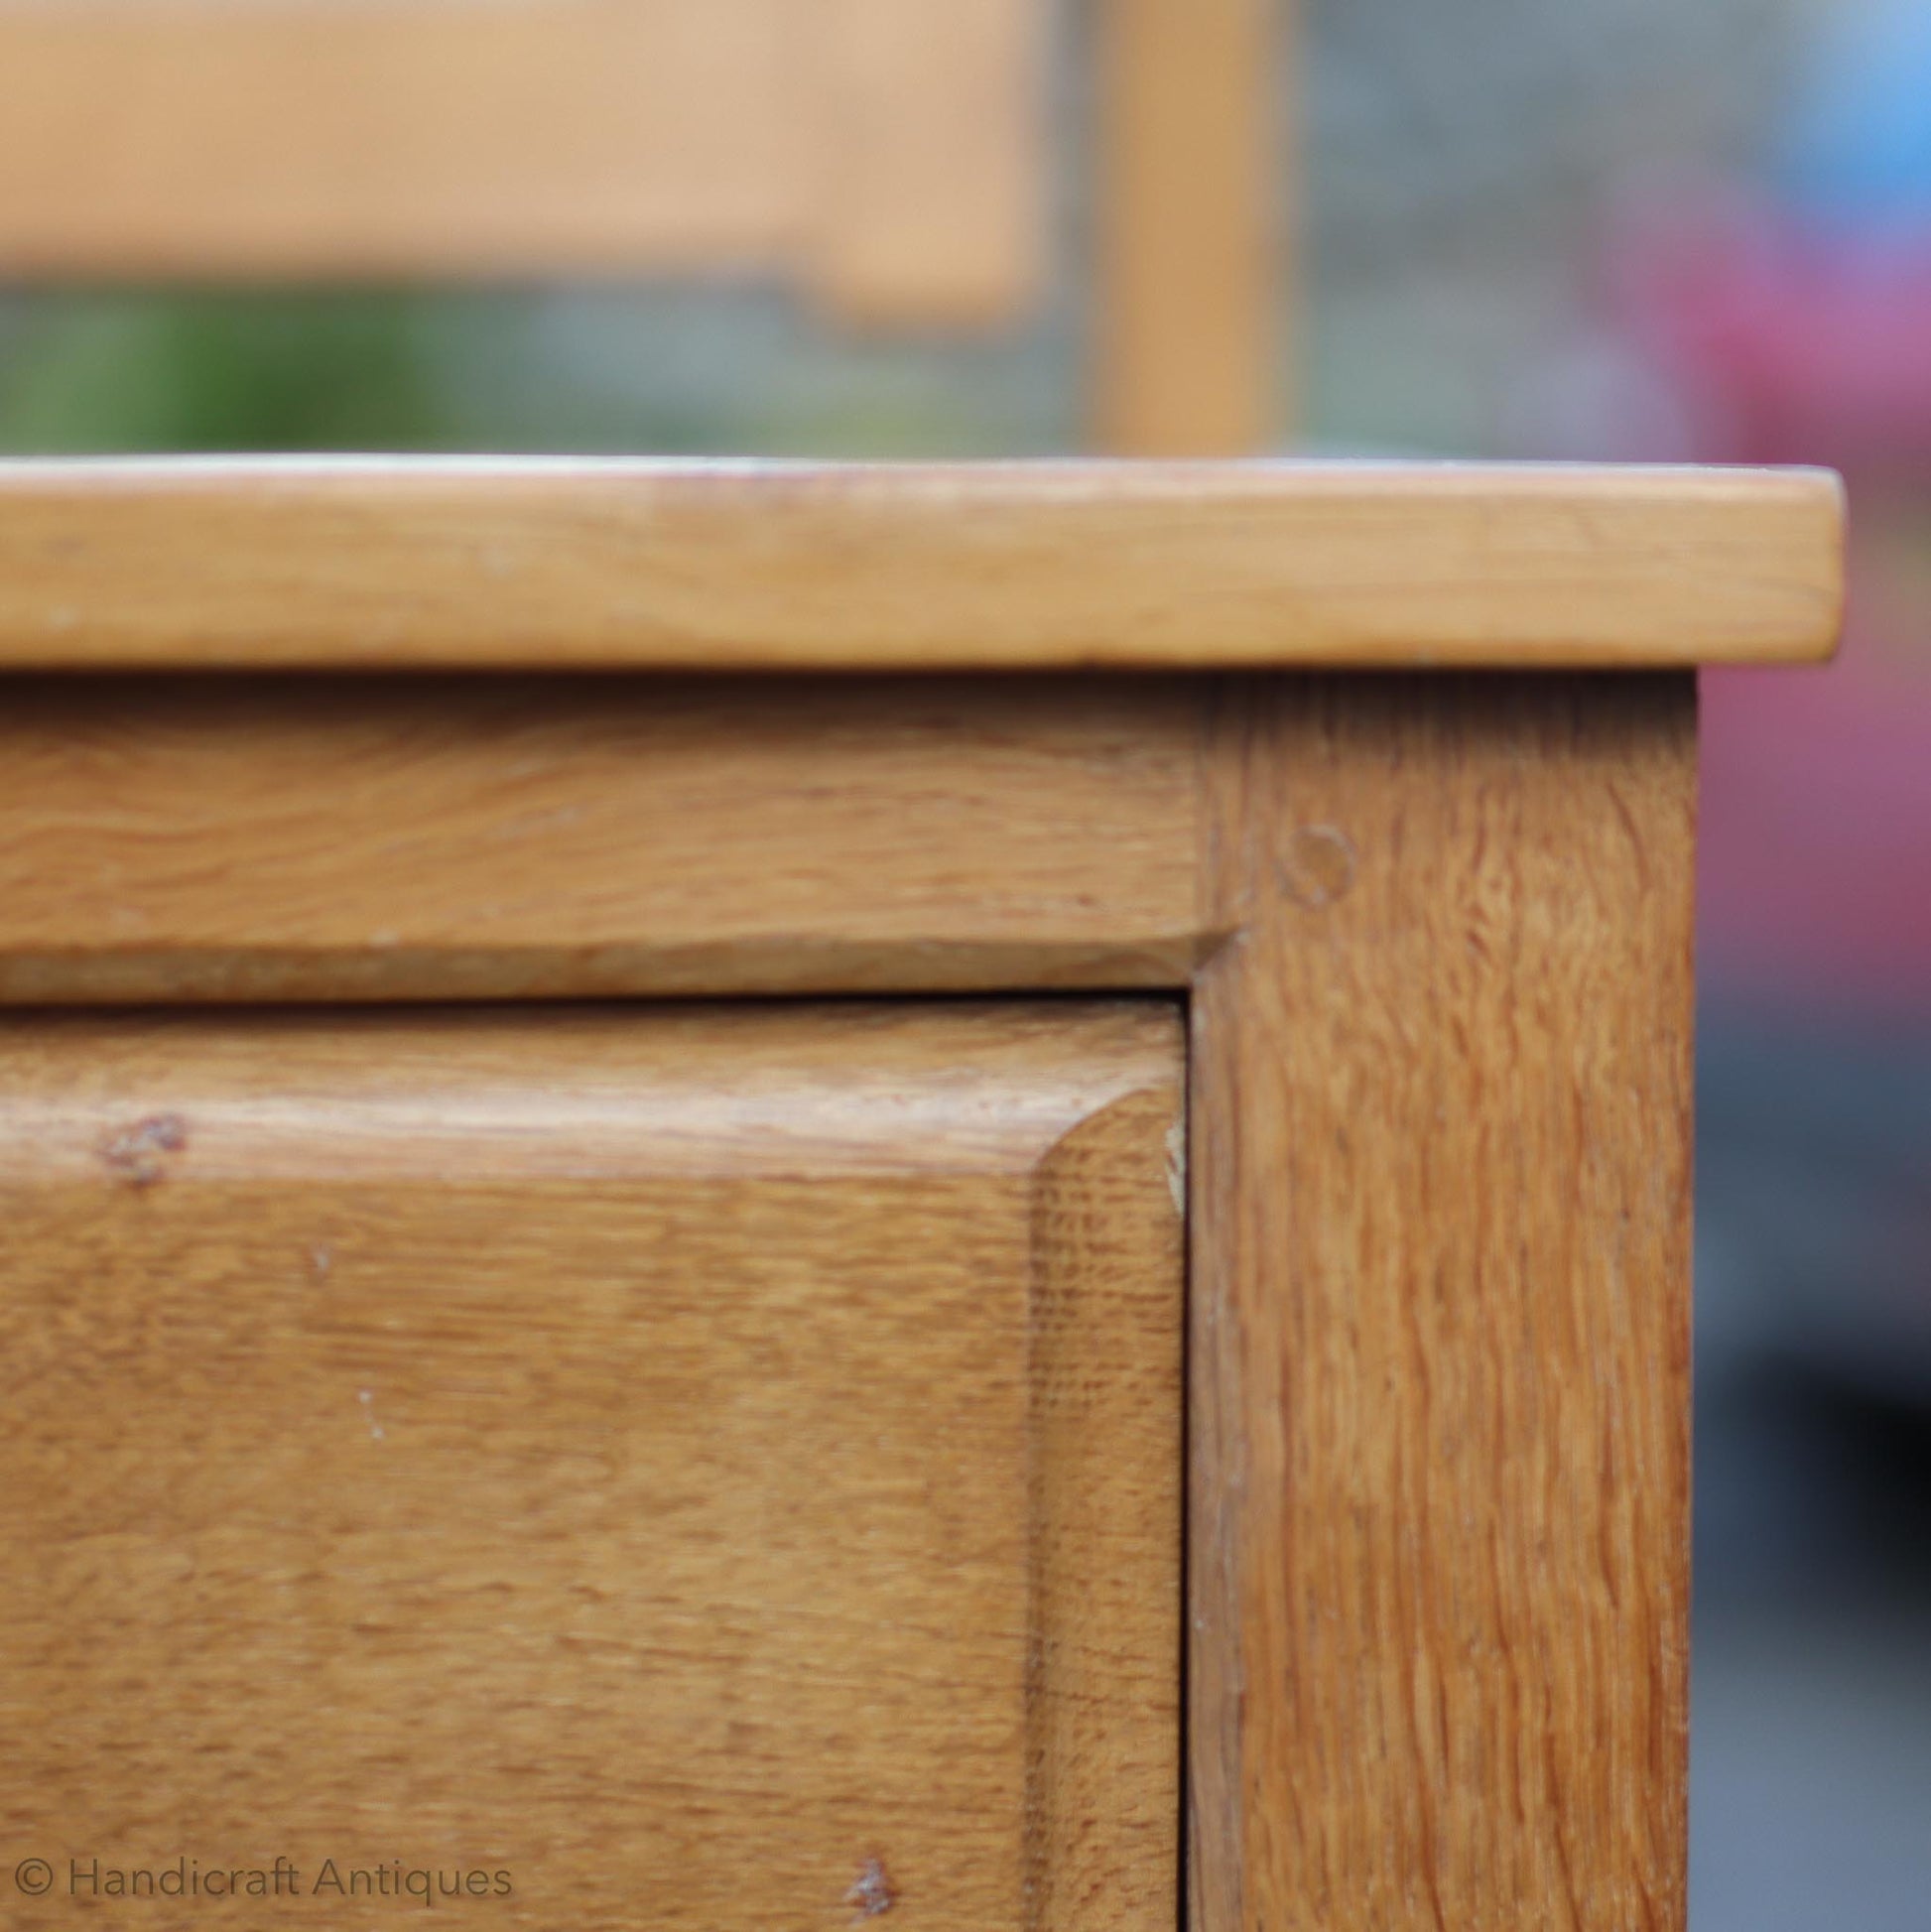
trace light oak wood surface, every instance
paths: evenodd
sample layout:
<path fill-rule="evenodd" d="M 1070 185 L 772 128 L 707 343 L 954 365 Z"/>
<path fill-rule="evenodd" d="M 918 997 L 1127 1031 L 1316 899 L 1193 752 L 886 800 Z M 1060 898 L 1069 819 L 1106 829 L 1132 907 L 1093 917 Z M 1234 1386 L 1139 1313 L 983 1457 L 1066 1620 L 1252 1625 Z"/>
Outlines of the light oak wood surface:
<path fill-rule="evenodd" d="M 443 997 L 486 994 L 1138 985 L 1192 992 L 1190 1158 L 1160 1176 L 1192 1216 L 1189 1619 L 1190 1921 L 1198 1932 L 1435 1932 L 1441 1923 L 1678 1927 L 1682 1909 L 1693 689 L 1687 676 L 1326 677 L 1279 673 L 1239 679 L 12 679 L 0 724 L 0 819 L 17 826 L 0 894 L 0 990 L 13 1000 Z M 312 1205 L 395 1200 L 433 1287 L 478 1246 L 449 1216 L 476 1175 L 484 1252 L 535 1253 L 519 1227 L 592 1156 L 590 1228 L 730 1167 L 745 1187 L 789 1187 L 803 1119 L 815 1190 L 853 1188 L 851 1227 L 872 1212 L 868 1162 L 1019 1162 L 1035 1235 L 1069 1255 L 1162 1211 L 1140 1191 L 1084 1192 L 1119 1107 L 1063 1110 L 1048 1020 L 1088 1021 L 1073 1007 L 1021 1010 L 1011 1056 L 941 1006 L 888 1022 L 936 1029 L 868 1089 L 845 1009 L 803 1009 L 770 1086 L 716 1044 L 652 1052 L 661 1090 L 627 1077 L 663 1015 L 395 1020 L 19 1021 L 0 1070 L 31 1100 L 0 1164 L 31 1203 L 88 1182 L 65 1220 L 7 1222 L 93 1276 L 147 1201 L 164 1224 L 192 1179 L 299 1220 Z M 1074 1471 L 1053 1509 L 1130 1515 L 1141 1477 L 1056 1376 L 1053 1334 L 1034 1329 L 1026 1495 L 1043 1466 Z M 1035 1790 L 1112 1761 L 1042 1689 L 1024 1704 Z M 1059 1913 L 1090 1886 L 1037 1829 L 997 1853 Z M 199 1227 L 266 1279 L 255 1224 L 224 1194 Z M 405 1300 L 398 1334 L 429 1362 L 442 1330 Z M 972 1182 L 967 1256 L 1006 1225 Z M 743 1271 L 793 1223 L 743 1223 Z M 201 1429 L 177 1403 L 144 1453 L 166 1469 L 168 1431 Z M 84 1473 L 113 1437 L 105 1413 L 64 1471 Z M 124 1285 L 108 1319 L 143 1337 L 138 1291 Z M 382 1054 L 309 1053 L 363 1026 Z M 232 1281 L 210 1262 L 205 1299 L 218 1320 Z M 49 1073 L 56 1036 L 91 1045 Z M 868 1851 L 845 1884 L 871 1897 Z"/>
<path fill-rule="evenodd" d="M 1182 987 L 1219 939 L 1203 927 L 1199 871 L 1199 688 L 1165 680 L 1002 684 L 934 680 L 723 683 L 594 679 L 201 680 L 14 680 L 0 708 L 0 1000 L 433 999 L 686 993 L 921 991 L 1090 985 Z"/>
<path fill-rule="evenodd" d="M 1034 0 L 13 0 L 0 7 L 0 270 L 10 279 L 526 278 L 658 272 L 790 278 L 838 315 L 869 322 L 1009 320 L 1037 297 L 1044 249 L 1044 49 Z"/>
<path fill-rule="evenodd" d="M 776 1923 L 943 1898 L 940 1924 L 1151 1925 L 1177 1906 L 1175 1604 L 1179 1445 L 1177 1214 L 1190 1215 L 1185 1887 L 1193 1932 L 1435 1932 L 1448 1925 L 1680 1929 L 1684 1906 L 1693 664 L 1827 655 L 1839 625 L 1841 497 L 1822 473 L 1180 465 L 907 468 L 350 463 L 19 465 L 0 470 L 0 665 L 244 670 L 244 677 L 9 678 L 0 725 L 0 996 L 46 1002 L 1156 988 L 1190 995 L 1188 1158 L 1176 1134 L 1174 1014 L 1165 1007 L 1050 1007 L 21 1020 L 0 1030 L 0 1169 L 13 1189 L 15 1455 L 30 1547 L 80 1567 L 9 1578 L 29 1712 L 8 1826 L 90 1790 L 49 1711 L 184 1671 L 160 1753 L 117 1732 L 108 1825 L 240 1820 L 264 1790 L 446 1825 L 437 1852 L 503 1843 L 538 1871 L 619 1837 L 603 1765 L 629 1753 L 650 1789 L 763 1834 L 735 1863 L 645 1840 L 622 1880 L 690 1869 L 691 1924 Z M 522 1747 L 572 1714 L 554 1764 L 435 1717 L 420 1750 L 381 1756 L 345 1697 L 308 1759 L 218 1726 L 229 1679 L 179 1646 L 203 1603 L 242 1618 L 237 1671 L 362 1687 L 366 1644 L 397 1643 L 397 1682 L 442 1684 L 478 1649 Z M 287 1493 L 328 1528 L 350 1451 L 319 1404 L 350 1369 L 366 1447 L 426 1444 L 350 1582 L 220 1542 Z M 567 1563 L 614 1576 L 664 1555 L 677 1590 L 583 1608 L 581 1651 L 496 1650 L 439 1578 L 504 1590 L 527 1631 L 557 1628 Z M 639 1253 L 680 1256 L 664 1317 L 708 1395 L 700 1413 L 616 1403 L 664 1371 L 610 1313 Z M 800 1690 L 797 1732 L 715 1730 L 753 1635 Z M 540 1437 L 545 1402 L 622 1433 L 608 1515 L 579 1442 Z M 300 1269 L 337 1239 L 371 1263 L 339 1321 Z M 411 1782 L 456 1751 L 541 1797 L 512 1819 L 476 1781 Z M 853 1348 L 833 1362 L 786 1324 L 802 1302 L 844 1310 Z M 636 1610 L 667 1662 L 596 1698 Z M 803 1581 L 864 1596 L 836 1627 L 780 1616 Z M 662 1471 L 718 1506 L 644 1538 Z M 762 672 L 763 677 L 479 677 L 534 666 Z M 850 1727 L 857 1656 L 886 1669 L 880 1725 Z M 877 1515 L 879 1568 L 838 1569 L 839 1533 Z M 564 1903 L 570 1923 L 623 1923 L 613 1879 Z M 515 1528 L 517 1568 L 498 1564 L 453 1503 Z M 394 1584 L 432 1619 L 403 1633 L 364 1589 Z M 267 1634 L 271 1596 L 310 1646 L 291 1661 Z M 1161 668 L 1159 678 L 1039 676 L 1076 665 Z M 897 1302 L 915 1244 L 936 1301 Z M 435 676 L 273 677 L 312 665 Z M 112 1512 L 147 1496 L 161 1542 Z M 970 1572 L 941 1607 L 937 1551 Z M 698 1756 L 651 1757 L 689 1720 Z"/>
<path fill-rule="evenodd" d="M 312 1910 L 321 1867 L 506 1872 L 510 1893 L 437 1903 L 439 1925 L 842 1929 L 884 1905 L 917 1927 L 1171 1928 L 1178 1853 L 1181 1249 L 1173 1161 L 1181 1099 L 1179 1009 L 1138 1004 L 526 1011 L 23 1019 L 0 1025 L 0 1469 L 10 1547 L 0 1574 L 0 1807 L 10 1858 L 48 1860 L 55 1890 L 7 1900 L 9 1925 L 69 1923 L 69 1866 L 297 1867 Z M 261 1924 L 262 1905 L 203 1897 L 122 1906 L 153 1926 Z"/>
<path fill-rule="evenodd" d="M 1192 1009 L 1190 1362 L 1190 1917 L 1196 1932 L 1438 1932 L 1444 1927 L 1681 1928 L 1686 1835 L 1690 1150 L 1695 700 L 1689 679 L 1286 680 L 1229 687 L 1214 740 L 1207 860 L 1238 935 L 1198 979 Z"/>
<path fill-rule="evenodd" d="M 1454 665 L 1584 667 L 1816 661 L 1835 649 L 1842 611 L 1842 501 L 1837 479 L 1820 471 L 1234 463 L 816 466 L 577 460 L 167 460 L 0 464 L 0 667 L 620 667 L 762 670 Z"/>

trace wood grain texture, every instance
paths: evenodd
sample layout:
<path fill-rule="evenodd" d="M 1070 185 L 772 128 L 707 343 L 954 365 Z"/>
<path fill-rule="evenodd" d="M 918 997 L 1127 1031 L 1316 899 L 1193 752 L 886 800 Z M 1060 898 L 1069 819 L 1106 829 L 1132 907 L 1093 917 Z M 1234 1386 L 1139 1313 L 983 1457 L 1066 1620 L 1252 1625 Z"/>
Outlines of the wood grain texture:
<path fill-rule="evenodd" d="M 1044 161 L 1034 110 L 1043 72 L 1030 0 L 894 0 L 886 11 L 844 0 L 496 0 L 486 4 L 230 4 L 228 0 L 28 0 L 0 8 L 0 269 L 13 279 L 509 278 L 650 272 L 786 275 L 844 312 L 973 322 L 1017 315 L 1037 295 Z M 853 193 L 853 166 L 896 168 L 895 183 Z"/>
<path fill-rule="evenodd" d="M 1190 1868 L 1194 1932 L 1438 1932 L 1444 1927 L 1681 1928 L 1684 1910 L 1694 691 L 1687 678 L 1258 682 L 1229 685 L 1210 749 L 1212 871 L 1242 932 L 1200 977 L 1193 1005 L 1190 1490 Z"/>
<path fill-rule="evenodd" d="M 461 459 L 163 460 L 0 463 L 0 667 L 616 667 L 785 670 L 1288 665 L 1667 665 L 1820 659 L 1836 647 L 1842 605 L 1841 490 L 1824 471 L 1258 464 L 786 465 Z"/>
<path fill-rule="evenodd" d="M 64 1925 L 77 1907 L 68 1867 L 253 1868 L 285 1856 L 305 1889 L 269 1911 L 329 1911 L 322 1868 L 487 1872 L 490 1896 L 437 1899 L 438 1924 L 549 1927 L 844 1928 L 885 1897 L 914 1925 L 1166 1932 L 1177 1869 L 1181 1250 L 1167 1164 L 1181 1099 L 1179 1011 L 1149 1003 L 984 1007 L 44 1020 L 0 1025 L 0 1480 L 8 1498 L 8 1561 L 0 1567 L 0 1829 L 59 1874 L 47 1898 L 9 1897 L 10 1925 Z M 262 1904 L 203 1895 L 123 1906 L 158 1927 L 262 1923 Z"/>
<path fill-rule="evenodd" d="M 0 722 L 0 1000 L 388 999 L 1183 985 L 1216 938 L 1199 924 L 1197 692 L 1167 682 L 971 684 L 937 681 L 725 684 L 587 680 L 165 680 L 13 682 Z"/>
<path fill-rule="evenodd" d="M 1099 126 L 1097 198 L 1095 428 L 1100 448 L 1119 455 L 1203 457 L 1251 454 L 1281 437 L 1280 372 L 1286 356 L 1275 120 L 1283 0 L 1104 0 L 1096 9 Z"/>

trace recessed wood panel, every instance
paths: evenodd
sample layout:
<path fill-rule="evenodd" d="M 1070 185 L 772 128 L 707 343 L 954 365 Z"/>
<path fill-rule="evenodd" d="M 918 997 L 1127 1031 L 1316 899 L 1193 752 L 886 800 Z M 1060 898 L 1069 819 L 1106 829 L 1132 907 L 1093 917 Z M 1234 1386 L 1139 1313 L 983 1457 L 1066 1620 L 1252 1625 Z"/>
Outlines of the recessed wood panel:
<path fill-rule="evenodd" d="M 48 1862 L 48 1895 L 9 1899 L 10 1924 L 66 1924 L 79 1869 L 294 1868 L 313 1908 L 323 1870 L 485 1872 L 488 1895 L 438 1898 L 440 1925 L 844 1928 L 881 1901 L 921 1927 L 1170 1928 L 1177 1868 L 1181 1261 L 1174 1175 L 1181 1040 L 1175 1010 L 1156 1004 L 1047 1007 L 30 1020 L 0 1027 L 0 1483 L 9 1505 L 0 1588 L 0 1812 L 10 1856 Z M 262 1905 L 208 1894 L 139 1905 L 156 1927 L 261 1923 Z"/>

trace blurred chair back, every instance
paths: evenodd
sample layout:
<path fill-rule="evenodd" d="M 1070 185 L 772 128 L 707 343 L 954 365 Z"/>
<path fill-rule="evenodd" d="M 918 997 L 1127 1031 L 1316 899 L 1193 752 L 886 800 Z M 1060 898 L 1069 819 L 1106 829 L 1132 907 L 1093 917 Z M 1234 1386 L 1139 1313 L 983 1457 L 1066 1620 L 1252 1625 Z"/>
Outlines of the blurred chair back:
<path fill-rule="evenodd" d="M 988 327 L 1018 323 L 1046 296 L 1052 194 L 1045 108 L 1056 0 L 0 0 L 0 280 L 56 282 L 492 281 L 660 275 L 780 278 L 849 327 Z M 1100 86 L 1094 285 L 1096 440 L 1111 448 L 1211 453 L 1253 447 L 1266 436 L 1269 289 L 1261 205 L 1266 0 L 1103 0 L 1094 24 Z"/>

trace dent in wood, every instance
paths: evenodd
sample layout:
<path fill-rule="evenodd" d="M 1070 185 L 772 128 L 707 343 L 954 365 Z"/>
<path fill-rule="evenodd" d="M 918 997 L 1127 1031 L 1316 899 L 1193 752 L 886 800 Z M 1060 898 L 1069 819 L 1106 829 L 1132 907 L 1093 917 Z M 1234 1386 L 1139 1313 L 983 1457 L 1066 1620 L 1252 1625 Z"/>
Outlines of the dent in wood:
<path fill-rule="evenodd" d="M 138 1189 L 156 1185 L 169 1171 L 167 1156 L 180 1153 L 188 1144 L 188 1124 L 178 1112 L 151 1114 L 129 1127 L 105 1134 L 98 1143 L 99 1157 L 114 1179 Z"/>
<path fill-rule="evenodd" d="M 845 1902 L 853 1907 L 860 1920 L 877 1917 L 891 1910 L 898 1896 L 882 1860 L 874 1855 L 866 1860 L 856 1879 L 845 1894 Z"/>

